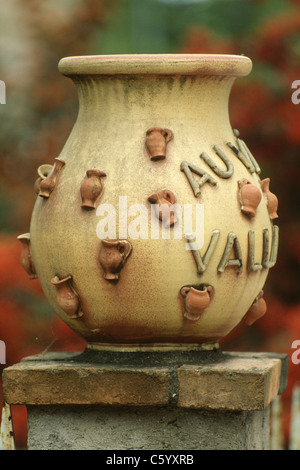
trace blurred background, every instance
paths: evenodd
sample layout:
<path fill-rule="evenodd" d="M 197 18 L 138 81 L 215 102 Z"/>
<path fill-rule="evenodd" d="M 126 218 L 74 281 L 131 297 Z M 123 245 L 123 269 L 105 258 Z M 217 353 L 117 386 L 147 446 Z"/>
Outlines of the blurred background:
<path fill-rule="evenodd" d="M 0 28 L 0 79 L 6 84 L 6 104 L 0 104 L 0 337 L 6 344 L 6 365 L 0 365 L 0 376 L 3 368 L 18 362 L 24 357 L 47 350 L 83 351 L 86 345 L 53 312 L 44 297 L 37 280 L 30 280 L 20 264 L 21 243 L 15 237 L 28 231 L 35 198 L 33 188 L 39 164 L 51 163 L 59 154 L 71 130 L 77 116 L 77 97 L 73 83 L 58 73 L 57 64 L 62 57 L 70 55 L 136 53 L 217 53 L 244 54 L 253 60 L 253 70 L 250 76 L 236 81 L 231 95 L 230 112 L 232 127 L 238 129 L 262 168 L 262 178 L 271 177 L 271 190 L 279 197 L 280 246 L 277 264 L 270 272 L 265 288 L 265 297 L 268 307 L 268 313 L 251 327 L 240 324 L 221 344 L 223 350 L 287 353 L 291 359 L 293 341 L 300 340 L 300 190 L 300 105 L 292 103 L 292 83 L 300 78 L 300 0 L 47 0 L 12 0 L 1 3 Z M 291 395 L 294 386 L 300 383 L 300 366 L 290 360 L 289 383 L 282 401 L 283 447 L 289 446 Z M 17 448 L 26 448 L 27 427 L 25 406 L 13 406 L 13 416 Z"/>

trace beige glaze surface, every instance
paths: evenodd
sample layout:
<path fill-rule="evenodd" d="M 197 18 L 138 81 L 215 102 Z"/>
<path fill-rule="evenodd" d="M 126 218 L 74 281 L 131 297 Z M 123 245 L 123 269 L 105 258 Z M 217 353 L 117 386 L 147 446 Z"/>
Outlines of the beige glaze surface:
<path fill-rule="evenodd" d="M 252 62 L 246 57 L 224 56 L 183 56 L 167 55 L 163 56 L 97 56 L 62 59 L 59 70 L 75 82 L 79 98 L 79 113 L 72 132 L 59 156 L 65 163 L 58 176 L 55 188 L 47 199 L 37 196 L 30 228 L 31 254 L 38 277 L 48 300 L 61 318 L 90 343 L 116 344 L 165 343 L 191 344 L 214 343 L 227 334 L 240 322 L 265 284 L 268 268 L 249 272 L 248 259 L 248 231 L 255 231 L 255 263 L 261 263 L 263 255 L 263 229 L 269 229 L 271 244 L 273 224 L 269 216 L 266 198 L 262 197 L 255 216 L 250 218 L 241 212 L 237 183 L 246 179 L 261 190 L 259 174 L 251 173 L 227 144 L 237 145 L 228 114 L 228 102 L 231 88 L 236 77 L 249 74 Z M 102 179 L 103 190 L 95 206 L 111 203 L 119 213 L 119 196 L 126 196 L 128 208 L 134 204 L 144 204 L 148 209 L 149 239 L 134 239 L 119 233 L 118 218 L 116 238 L 126 238 L 132 246 L 132 252 L 123 265 L 116 283 L 105 279 L 99 259 L 101 243 L 95 230 L 101 218 L 96 210 L 84 211 L 81 206 L 80 188 L 87 171 L 94 168 L 104 172 L 107 176 Z M 174 226 L 170 229 L 171 239 L 151 239 L 151 204 L 147 199 L 162 188 L 174 193 L 178 205 L 192 204 L 194 216 L 196 204 L 204 204 L 204 246 L 199 250 L 202 257 L 209 244 L 212 232 L 216 230 L 220 232 L 216 247 L 204 272 L 198 274 L 193 252 L 186 249 L 186 239 L 173 239 Z M 184 302 L 179 290 L 186 285 L 198 285 L 202 283 L 213 286 L 214 297 L 198 321 L 190 321 L 185 317 Z M 72 285 L 80 300 L 83 316 L 72 320 L 57 304 L 56 289 L 50 280 L 56 276 L 61 279 L 72 275 Z M 155 127 L 171 130 L 173 137 L 167 144 L 165 158 L 157 161 L 150 160 L 145 143 L 147 130 Z M 201 193 L 197 198 L 181 166 L 183 161 L 193 164 L 208 173 L 216 182 L 215 186 L 207 182 L 200 189 Z M 240 247 L 243 266 L 228 266 L 222 271 L 218 269 L 230 232 L 237 236 Z M 225 154 L 233 165 L 233 174 L 226 178 L 218 176 L 200 156 L 205 151 L 222 171 L 226 166 L 212 148 L 217 145 Z M 128 225 L 136 217 L 128 215 Z M 237 258 L 233 249 L 229 258 Z"/>

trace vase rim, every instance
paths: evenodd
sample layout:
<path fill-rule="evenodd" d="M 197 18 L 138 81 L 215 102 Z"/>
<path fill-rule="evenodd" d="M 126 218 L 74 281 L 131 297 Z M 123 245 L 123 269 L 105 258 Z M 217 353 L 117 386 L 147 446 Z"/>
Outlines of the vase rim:
<path fill-rule="evenodd" d="M 211 54 L 122 54 L 120 55 L 93 55 L 65 57 L 60 60 L 58 66 L 59 71 L 64 75 L 68 76 L 81 75 L 207 75 L 231 76 L 234 77 L 245 76 L 249 74 L 252 68 L 252 61 L 248 57 L 240 55 Z"/>

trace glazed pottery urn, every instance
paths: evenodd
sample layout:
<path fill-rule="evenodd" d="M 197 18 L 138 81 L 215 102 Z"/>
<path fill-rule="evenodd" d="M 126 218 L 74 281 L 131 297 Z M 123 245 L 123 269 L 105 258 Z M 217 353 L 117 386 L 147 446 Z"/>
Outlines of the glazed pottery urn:
<path fill-rule="evenodd" d="M 266 308 L 261 293 L 269 271 L 276 263 L 278 240 L 278 226 L 274 224 L 278 202 L 267 174 L 262 177 L 259 165 L 237 130 L 231 126 L 228 110 L 230 92 L 235 80 L 250 73 L 252 64 L 248 57 L 228 55 L 110 55 L 63 58 L 59 64 L 59 71 L 74 82 L 78 92 L 79 110 L 73 129 L 60 154 L 53 159 L 51 169 L 35 183 L 36 199 L 29 232 L 26 236 L 26 256 L 30 257 L 31 277 L 37 276 L 49 303 L 66 324 L 86 340 L 90 349 L 128 350 L 211 349 L 243 319 L 250 324 L 265 313 Z"/>

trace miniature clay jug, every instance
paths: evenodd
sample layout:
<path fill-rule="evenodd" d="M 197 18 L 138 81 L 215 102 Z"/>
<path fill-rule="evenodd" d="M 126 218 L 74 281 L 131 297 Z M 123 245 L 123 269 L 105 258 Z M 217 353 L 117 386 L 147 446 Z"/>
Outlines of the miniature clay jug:
<path fill-rule="evenodd" d="M 175 195 L 171 191 L 167 190 L 160 190 L 148 197 L 149 202 L 155 205 L 155 211 L 156 215 L 163 223 L 166 227 L 170 227 L 175 224 L 177 220 L 176 217 L 175 210 L 173 209 L 173 205 L 176 201 Z"/>
<path fill-rule="evenodd" d="M 33 279 L 37 278 L 34 265 L 32 260 L 30 246 L 30 233 L 27 233 L 20 235 L 16 238 L 22 243 L 21 262 L 22 265 L 25 270 L 28 274 L 29 275 L 29 279 Z"/>
<path fill-rule="evenodd" d="M 247 313 L 244 318 L 244 322 L 249 326 L 250 326 L 256 321 L 263 316 L 264 316 L 267 310 L 267 306 L 265 301 L 263 297 L 264 292 L 262 290 L 254 301 L 251 307 Z"/>
<path fill-rule="evenodd" d="M 38 195 L 40 191 L 40 185 L 41 181 L 42 181 L 48 177 L 52 169 L 52 165 L 46 164 L 44 164 L 40 166 L 37 171 L 38 175 L 38 177 L 35 182 L 34 185 L 34 189 L 36 194 Z"/>
<path fill-rule="evenodd" d="M 211 300 L 212 290 L 211 286 L 205 286 L 200 289 L 195 288 L 191 286 L 192 287 L 183 287 L 181 290 L 181 294 L 185 299 L 185 311 L 184 315 L 187 319 L 195 321 L 199 319 L 204 312 L 204 311 L 208 306 Z"/>
<path fill-rule="evenodd" d="M 81 317 L 83 313 L 80 309 L 80 302 L 79 298 L 77 294 L 71 286 L 70 282 L 73 278 L 70 275 L 62 279 L 57 276 L 51 279 L 51 283 L 56 287 L 57 291 L 57 302 L 59 306 L 69 317 L 73 319 Z"/>
<path fill-rule="evenodd" d="M 120 272 L 124 265 L 127 259 L 131 252 L 132 247 L 130 243 L 126 240 L 102 240 L 102 245 L 101 250 L 99 256 L 99 261 L 102 267 L 104 272 L 103 277 L 108 280 L 115 280 L 119 279 Z"/>
<path fill-rule="evenodd" d="M 245 214 L 252 218 L 255 217 L 257 208 L 262 198 L 261 192 L 260 192 L 259 188 L 247 180 L 243 180 L 238 182 L 239 186 L 239 195 L 241 207 L 241 211 Z"/>
<path fill-rule="evenodd" d="M 86 210 L 92 210 L 96 208 L 96 203 L 103 190 L 103 186 L 101 180 L 102 177 L 106 176 L 106 174 L 98 169 L 91 169 L 86 171 L 86 176 L 83 181 L 80 189 L 82 201 L 81 207 Z"/>
<path fill-rule="evenodd" d="M 278 199 L 276 195 L 270 191 L 269 187 L 270 183 L 270 178 L 265 178 L 265 179 L 261 181 L 261 184 L 262 190 L 267 200 L 268 209 L 270 216 L 271 219 L 279 218 L 278 217 L 277 211 L 278 207 Z"/>
<path fill-rule="evenodd" d="M 48 176 L 40 182 L 40 189 L 39 196 L 40 196 L 44 198 L 48 198 L 55 187 L 58 176 L 61 169 L 63 167 L 65 163 L 64 161 L 59 159 L 60 158 L 55 158 L 55 163 L 52 169 L 52 170 Z"/>
<path fill-rule="evenodd" d="M 151 160 L 160 160 L 166 158 L 166 150 L 167 144 L 172 138 L 172 132 L 168 129 L 162 129 L 158 127 L 153 127 L 146 132 L 146 146 Z"/>
<path fill-rule="evenodd" d="M 193 350 L 212 349 L 243 319 L 265 284 L 269 271 L 276 263 L 279 230 L 268 213 L 271 205 L 261 184 L 266 178 L 240 133 L 232 128 L 228 112 L 230 91 L 235 81 L 251 73 L 252 61 L 245 56 L 182 54 L 142 55 L 66 57 L 59 62 L 59 70 L 78 91 L 79 107 L 76 122 L 64 146 L 54 160 L 51 172 L 40 184 L 40 193 L 35 202 L 30 225 L 30 253 L 39 281 L 50 304 L 60 317 L 87 342 L 87 348 L 104 350 Z M 60 280 L 52 281 L 60 273 L 61 280 L 73 276 L 64 283 L 74 303 L 66 313 L 58 294 Z M 82 208 L 83 189 L 92 182 L 92 189 L 88 189 L 91 210 Z M 163 204 L 174 217 L 166 229 L 162 215 Z M 89 176 L 90 169 L 97 169 L 104 174 Z M 161 209 L 152 218 L 154 205 Z M 205 288 L 195 293 L 199 284 Z M 190 285 L 189 293 L 181 289 Z M 81 310 L 85 313 L 78 319 Z"/>

